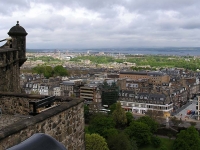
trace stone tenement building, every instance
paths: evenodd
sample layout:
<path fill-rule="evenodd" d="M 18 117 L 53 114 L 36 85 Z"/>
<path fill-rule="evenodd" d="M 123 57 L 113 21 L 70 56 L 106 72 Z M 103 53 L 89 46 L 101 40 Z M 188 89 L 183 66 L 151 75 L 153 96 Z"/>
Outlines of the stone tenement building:
<path fill-rule="evenodd" d="M 19 22 L 17 22 L 16 26 L 12 27 L 8 33 L 10 36 L 5 44 L 0 48 L 0 150 L 4 150 L 10 148 L 19 144 L 36 133 L 44 133 L 51 136 L 58 141 L 62 143 L 67 150 L 85 150 L 84 139 L 84 106 L 83 99 L 78 99 L 66 97 L 59 97 L 44 95 L 33 95 L 21 93 L 20 86 L 19 75 L 20 71 L 20 67 L 26 60 L 26 36 L 27 34 L 25 29 L 19 25 Z M 5 39 L 0 41 L 6 41 Z"/>
<path fill-rule="evenodd" d="M 20 68 L 26 60 L 26 37 L 27 33 L 24 28 L 19 25 L 19 22 L 17 22 L 16 26 L 14 26 L 9 30 L 8 34 L 10 37 L 4 45 L 0 47 L 0 91 L 2 91 L 9 92 L 7 91 L 14 92 L 20 92 L 19 78 Z M 2 40 L 3 41 L 7 39 Z"/>
<path fill-rule="evenodd" d="M 143 72 L 127 71 L 122 71 L 121 73 L 120 71 L 119 78 L 127 78 L 135 80 L 148 79 L 149 79 L 149 84 L 161 86 L 162 84 L 166 84 L 166 83 L 168 84 L 170 80 L 170 76 L 164 73 L 155 71 L 149 72 Z"/>

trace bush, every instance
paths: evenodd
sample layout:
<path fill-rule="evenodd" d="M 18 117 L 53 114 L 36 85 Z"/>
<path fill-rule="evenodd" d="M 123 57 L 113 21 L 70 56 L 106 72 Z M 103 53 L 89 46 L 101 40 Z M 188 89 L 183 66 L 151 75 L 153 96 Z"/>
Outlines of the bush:
<path fill-rule="evenodd" d="M 168 150 L 168 148 L 166 146 L 162 145 L 159 150 Z"/>
<path fill-rule="evenodd" d="M 154 147 L 157 148 L 161 145 L 161 141 L 159 137 L 153 136 L 151 138 L 151 142 Z"/>

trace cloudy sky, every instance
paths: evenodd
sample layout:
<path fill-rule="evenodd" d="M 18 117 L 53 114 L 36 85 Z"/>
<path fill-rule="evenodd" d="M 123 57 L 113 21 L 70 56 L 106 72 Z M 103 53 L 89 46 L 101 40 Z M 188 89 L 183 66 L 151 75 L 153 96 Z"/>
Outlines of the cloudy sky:
<path fill-rule="evenodd" d="M 17 20 L 19 20 L 19 24 L 25 28 L 28 33 L 27 40 L 27 48 L 76 48 L 114 48 L 119 47 L 123 48 L 130 47 L 169 47 L 173 46 L 186 47 L 195 47 L 200 46 L 200 15 L 199 11 L 200 5 L 200 0 L 6 0 L 0 2 L 0 40 L 8 37 L 7 33 L 11 27 L 15 25 Z"/>

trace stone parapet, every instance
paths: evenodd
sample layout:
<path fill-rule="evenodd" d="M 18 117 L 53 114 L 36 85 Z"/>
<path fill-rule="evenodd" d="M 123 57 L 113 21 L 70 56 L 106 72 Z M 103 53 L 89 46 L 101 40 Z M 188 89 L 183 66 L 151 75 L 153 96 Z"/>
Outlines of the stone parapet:
<path fill-rule="evenodd" d="M 29 102 L 30 101 L 35 101 L 44 98 L 48 96 L 35 95 L 31 95 L 19 93 L 5 92 L 0 92 L 0 107 L 2 111 L 3 114 L 7 114 L 12 115 L 17 114 L 24 115 L 28 115 L 30 111 Z"/>
<path fill-rule="evenodd" d="M 55 107 L 45 111 L 35 116 L 31 116 L 30 118 L 20 120 L 0 130 L 0 150 L 3 150 L 18 144 L 31 136 L 35 133 L 44 133 L 49 135 L 53 137 L 60 142 L 63 143 L 68 150 L 85 150 L 84 141 L 84 104 L 82 99 L 71 99 L 58 97 L 56 101 L 59 101 L 59 105 Z M 30 95 L 24 95 L 21 97 L 18 95 L 17 97 L 25 100 L 27 96 L 27 98 L 31 99 L 38 98 L 43 98 L 38 95 L 34 96 Z M 3 95 L 3 93 L 0 93 L 0 102 Z M 13 93 L 7 93 L 10 97 Z"/>

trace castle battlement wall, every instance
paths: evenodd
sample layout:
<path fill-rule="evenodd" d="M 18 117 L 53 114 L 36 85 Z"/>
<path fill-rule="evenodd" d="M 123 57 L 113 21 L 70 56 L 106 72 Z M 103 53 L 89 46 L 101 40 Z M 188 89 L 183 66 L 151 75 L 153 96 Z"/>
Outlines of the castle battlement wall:
<path fill-rule="evenodd" d="M 31 117 L 21 119 L 16 122 L 5 127 L 0 129 L 0 150 L 4 150 L 20 143 L 31 136 L 36 133 L 44 133 L 49 135 L 53 137 L 60 142 L 64 144 L 65 147 L 69 150 L 77 149 L 78 150 L 85 150 L 84 139 L 84 104 L 82 99 L 72 99 L 64 98 L 64 102 L 62 97 L 57 98 L 58 102 L 59 100 L 59 105 L 43 112 L 35 116 L 29 116 Z M 20 105 L 30 100 L 43 98 L 38 95 L 23 95 L 11 93 L 0 93 L 0 103 L 6 99 L 9 101 L 14 101 L 18 98 Z"/>

